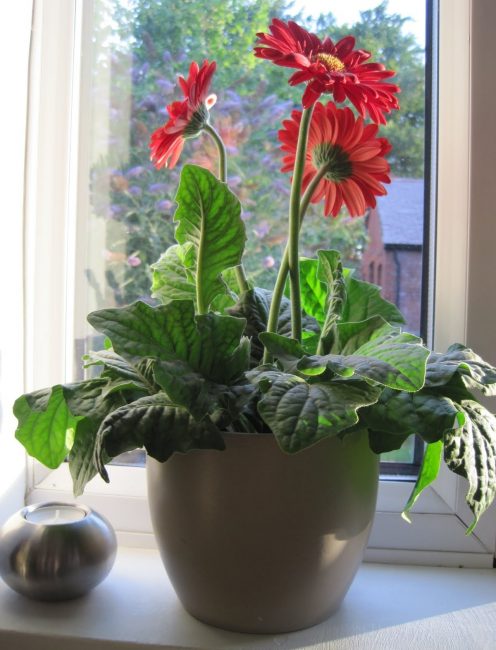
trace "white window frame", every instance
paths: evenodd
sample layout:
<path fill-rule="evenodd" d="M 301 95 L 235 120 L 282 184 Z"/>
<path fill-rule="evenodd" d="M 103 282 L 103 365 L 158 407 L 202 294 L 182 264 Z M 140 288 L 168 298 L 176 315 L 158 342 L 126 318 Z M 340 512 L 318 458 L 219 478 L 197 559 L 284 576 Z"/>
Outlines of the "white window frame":
<path fill-rule="evenodd" d="M 80 148 L 72 147 L 85 123 L 84 98 L 79 86 L 85 75 L 84 58 L 79 55 L 89 31 L 92 0 L 35 0 L 28 137 L 26 222 L 29 235 L 25 264 L 27 281 L 26 342 L 27 371 L 25 385 L 27 390 L 57 383 L 65 376 L 73 352 L 60 345 L 74 325 L 74 278 L 67 275 L 67 260 L 74 259 L 77 224 L 75 220 L 82 184 L 78 184 L 78 176 L 87 185 L 87 169 Z M 453 341 L 467 342 L 495 364 L 496 358 L 489 339 L 496 328 L 495 306 L 480 299 L 478 281 L 482 273 L 496 278 L 496 256 L 475 255 L 474 242 L 496 241 L 494 220 L 487 218 L 492 187 L 476 185 L 481 165 L 495 164 L 489 155 L 481 160 L 472 138 L 477 137 L 477 144 L 495 137 L 494 121 L 488 121 L 481 134 L 473 130 L 471 118 L 479 109 L 480 100 L 472 91 L 471 60 L 495 60 L 486 51 L 493 44 L 470 42 L 474 15 L 480 28 L 482 10 L 491 24 L 496 25 L 496 10 L 491 0 L 440 0 L 439 96 L 437 233 L 435 275 L 434 348 L 443 350 Z M 414 510 L 412 527 L 405 523 L 399 515 L 413 484 L 403 480 L 385 480 L 380 483 L 378 510 L 366 558 L 378 561 L 492 567 L 496 535 L 496 508 L 485 514 L 474 534 L 467 538 L 464 531 L 472 516 L 464 501 L 465 481 L 444 470 L 435 485 L 423 494 Z M 110 467 L 111 485 L 94 478 L 81 500 L 109 516 L 124 544 L 154 545 L 146 499 L 146 481 L 144 468 Z M 28 503 L 57 498 L 72 500 L 70 479 L 66 466 L 49 473 L 38 464 L 30 461 Z M 493 101 L 485 100 L 490 107 L 496 103 L 496 87 L 492 84 Z M 475 208 L 482 212 L 482 218 L 474 218 Z M 476 323 L 483 322 L 487 326 L 482 332 Z"/>
<path fill-rule="evenodd" d="M 2 59 L 2 81 L 9 100 L 0 103 L 0 123 L 4 125 L 2 143 L 4 154 L 0 162 L 0 177 L 2 181 L 2 213 L 0 217 L 0 239 L 2 250 L 0 257 L 0 269 L 2 300 L 2 310 L 0 321 L 0 524 L 23 504 L 26 485 L 25 456 L 22 449 L 12 435 L 16 421 L 12 413 L 11 405 L 23 389 L 24 365 L 23 294 L 24 280 L 22 255 L 24 232 L 23 214 L 24 210 L 24 175 L 28 97 L 28 80 L 32 9 L 30 0 L 10 6 L 0 5 L 0 46 L 4 49 Z"/>

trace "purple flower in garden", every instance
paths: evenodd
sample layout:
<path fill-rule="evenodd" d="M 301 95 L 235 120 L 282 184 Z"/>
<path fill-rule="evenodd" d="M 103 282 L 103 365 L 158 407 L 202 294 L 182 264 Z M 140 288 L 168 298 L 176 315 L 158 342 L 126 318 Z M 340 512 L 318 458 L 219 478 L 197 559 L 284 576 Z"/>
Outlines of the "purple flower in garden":
<path fill-rule="evenodd" d="M 140 258 L 137 256 L 132 256 L 134 255 L 127 257 L 127 262 L 129 266 L 134 267 L 140 266 L 142 262 Z"/>
<path fill-rule="evenodd" d="M 269 269 L 274 267 L 275 265 L 275 260 L 271 255 L 267 256 L 263 259 L 263 264 L 264 268 Z"/>
<path fill-rule="evenodd" d="M 141 196 L 142 192 L 142 189 L 138 186 L 133 186 L 129 187 L 129 193 L 133 196 Z"/>
<path fill-rule="evenodd" d="M 162 212 L 167 211 L 171 209 L 173 204 L 171 200 L 162 199 L 164 200 L 157 201 L 155 204 L 155 210 L 159 212 Z"/>
<path fill-rule="evenodd" d="M 145 171 L 145 167 L 143 165 L 139 165 L 131 168 L 127 170 L 126 175 L 129 178 L 133 178 L 138 177 Z"/>
<path fill-rule="evenodd" d="M 111 204 L 110 209 L 110 216 L 112 217 L 116 217 L 122 214 L 125 208 L 121 205 L 113 204 Z"/>
<path fill-rule="evenodd" d="M 252 230 L 257 238 L 261 239 L 265 237 L 269 232 L 270 231 L 270 227 L 269 222 L 265 220 L 261 222 Z"/>
<path fill-rule="evenodd" d="M 148 186 L 148 189 L 150 193 L 155 194 L 160 194 L 166 191 L 167 187 L 167 183 L 163 183 L 157 182 L 158 183 L 153 183 Z"/>
<path fill-rule="evenodd" d="M 171 94 L 173 91 L 175 87 L 173 83 L 165 79 L 160 78 L 156 82 L 157 84 L 162 90 L 165 94 Z"/>
<path fill-rule="evenodd" d="M 250 211 L 243 211 L 241 215 L 242 220 L 245 221 L 246 221 L 252 218 L 253 217 L 253 213 Z"/>

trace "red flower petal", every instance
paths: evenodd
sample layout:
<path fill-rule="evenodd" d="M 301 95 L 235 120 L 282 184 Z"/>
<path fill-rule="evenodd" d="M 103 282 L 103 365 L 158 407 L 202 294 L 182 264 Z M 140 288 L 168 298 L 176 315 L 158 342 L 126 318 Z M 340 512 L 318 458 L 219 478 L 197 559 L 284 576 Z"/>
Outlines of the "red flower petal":
<path fill-rule="evenodd" d="M 316 203 L 324 199 L 324 214 L 337 216 L 344 202 L 351 216 L 363 216 L 368 207 L 375 207 L 376 197 L 387 193 L 382 183 L 390 183 L 389 166 L 383 155 L 390 151 L 391 146 L 385 138 L 377 137 L 378 127 L 374 124 L 365 125 L 362 118 L 357 118 L 349 108 L 338 109 L 332 101 L 325 106 L 317 101 L 310 124 L 302 187 L 304 192 L 321 165 L 328 161 L 329 170 L 318 185 L 311 199 L 312 203 Z M 284 153 L 282 171 L 292 173 L 294 168 L 299 128 L 302 113 L 294 110 L 290 120 L 283 121 L 283 127 L 278 134 Z"/>
<path fill-rule="evenodd" d="M 323 40 L 291 21 L 287 23 L 275 18 L 269 28 L 271 34 L 257 33 L 258 40 L 254 52 L 257 57 L 271 60 L 276 65 L 295 68 L 300 71 L 292 75 L 289 81 L 291 85 L 309 82 L 301 101 L 305 109 L 315 103 L 323 93 L 332 94 L 336 102 L 340 103 L 348 98 L 363 118 L 367 115 L 376 123 L 385 124 L 384 115 L 399 107 L 395 94 L 399 92 L 399 86 L 382 81 L 396 74 L 392 71 L 386 70 L 382 64 L 369 62 L 370 53 L 364 50 L 355 49 L 355 38 L 347 35 L 335 45 L 328 36 Z"/>
<path fill-rule="evenodd" d="M 190 124 L 194 115 L 201 109 L 207 111 L 215 104 L 216 96 L 209 93 L 209 87 L 216 68 L 216 63 L 205 60 L 200 67 L 194 60 L 190 65 L 188 79 L 178 76 L 178 82 L 185 98 L 183 101 L 176 101 L 167 106 L 167 111 L 170 119 L 162 126 L 153 132 L 150 140 L 151 158 L 157 169 L 164 167 L 172 168 L 176 165 L 184 145 L 185 131 Z"/>

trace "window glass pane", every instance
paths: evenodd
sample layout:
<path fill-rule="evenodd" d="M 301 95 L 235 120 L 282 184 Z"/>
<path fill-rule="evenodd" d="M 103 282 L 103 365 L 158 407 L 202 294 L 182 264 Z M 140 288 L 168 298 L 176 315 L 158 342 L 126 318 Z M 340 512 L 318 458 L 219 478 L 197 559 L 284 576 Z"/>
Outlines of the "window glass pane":
<path fill-rule="evenodd" d="M 281 124 L 300 103 L 302 88 L 288 86 L 288 71 L 255 58 L 252 52 L 256 31 L 266 31 L 272 16 L 293 18 L 321 36 L 329 35 L 336 41 L 350 33 L 356 36 L 357 46 L 373 52 L 373 59 L 398 72 L 394 81 L 401 86 L 401 110 L 392 113 L 381 134 L 389 138 L 394 148 L 389 157 L 393 178 L 387 194 L 362 218 L 350 218 L 344 209 L 339 218 L 324 218 L 322 202 L 310 208 L 302 234 L 302 254 L 313 257 L 319 248 L 337 248 L 356 275 L 382 286 L 384 296 L 397 304 L 406 316 L 407 330 L 420 333 L 422 290 L 425 59 L 425 2 L 359 0 L 330 4 L 317 1 L 286 3 L 280 0 L 199 0 L 178 3 L 162 0 L 94 0 L 90 44 L 83 63 L 81 173 L 81 216 L 78 234 L 78 253 L 76 321 L 76 358 L 97 343 L 83 320 L 88 311 L 108 306 L 121 306 L 140 298 L 149 300 L 151 279 L 150 266 L 173 241 L 175 197 L 182 163 L 188 161 L 216 170 L 217 154 L 208 136 L 187 140 L 180 162 L 175 169 L 157 171 L 149 161 L 149 135 L 167 119 L 166 106 L 181 97 L 176 84 L 177 74 L 187 75 L 190 61 L 208 58 L 218 63 L 211 90 L 219 96 L 210 117 L 228 148 L 228 184 L 241 200 L 248 237 L 245 262 L 247 272 L 257 285 L 272 288 L 285 244 L 287 210 L 290 186 L 289 175 L 279 173 L 282 158 L 276 133 Z M 391 457 L 392 461 L 411 462 L 414 448 L 410 445 Z"/>

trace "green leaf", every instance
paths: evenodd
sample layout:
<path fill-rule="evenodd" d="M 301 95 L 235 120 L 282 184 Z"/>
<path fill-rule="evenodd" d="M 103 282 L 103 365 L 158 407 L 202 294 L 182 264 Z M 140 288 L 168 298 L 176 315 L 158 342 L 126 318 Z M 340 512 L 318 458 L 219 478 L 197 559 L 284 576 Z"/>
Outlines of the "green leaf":
<path fill-rule="evenodd" d="M 474 519 L 468 529 L 467 534 L 471 533 L 475 527 L 480 517 L 493 501 L 496 494 L 496 418 L 483 406 L 476 401 L 466 400 L 460 406 L 465 421 L 463 427 L 446 435 L 444 443 L 444 458 L 451 471 L 466 478 L 469 484 L 466 500 L 474 515 Z"/>
<path fill-rule="evenodd" d="M 485 395 L 496 395 L 496 368 L 485 361 L 470 349 L 460 344 L 452 344 L 447 352 L 443 354 L 432 352 L 427 362 L 426 385 L 431 386 L 441 386 L 447 384 L 455 374 L 459 374 L 468 387 L 480 389 Z"/>
<path fill-rule="evenodd" d="M 414 434 L 418 434 L 427 442 L 432 443 L 442 439 L 444 434 L 462 425 L 463 421 L 458 406 L 448 397 L 425 390 L 415 393 L 385 389 L 377 402 L 373 406 L 363 409 L 360 413 L 361 422 L 368 428 L 398 436 Z"/>
<path fill-rule="evenodd" d="M 116 391 L 131 390 L 133 389 L 139 392 L 146 392 L 150 394 L 157 392 L 158 388 L 155 384 L 153 372 L 154 362 L 147 359 L 140 360 L 134 365 L 132 365 L 110 348 L 109 349 L 96 352 L 91 351 L 83 357 L 86 361 L 85 367 L 96 365 L 104 366 L 104 370 L 99 377 L 108 379 L 109 383 L 105 389 L 104 393 L 111 393 Z"/>
<path fill-rule="evenodd" d="M 63 392 L 65 400 L 70 411 L 73 415 L 87 418 L 99 424 L 104 417 L 114 408 L 125 403 L 124 397 L 115 391 L 109 390 L 113 382 L 109 381 L 105 379 L 97 378 L 76 383 L 64 385 Z"/>
<path fill-rule="evenodd" d="M 166 392 L 169 398 L 174 404 L 187 408 L 194 417 L 199 417 L 209 412 L 210 408 L 216 405 L 209 402 L 209 396 L 207 388 L 207 382 L 202 375 L 194 371 L 188 363 L 180 360 L 175 360 L 170 362 L 162 361 L 157 362 L 154 370 L 156 383 Z"/>
<path fill-rule="evenodd" d="M 363 321 L 375 316 L 380 316 L 389 323 L 394 324 L 401 324 L 405 322 L 404 317 L 394 304 L 382 298 L 379 288 L 375 285 L 354 278 L 350 276 L 346 278 L 346 286 L 347 298 L 341 316 L 341 322 L 350 322 Z"/>
<path fill-rule="evenodd" d="M 195 317 L 193 304 L 189 301 L 175 301 L 155 308 L 141 301 L 120 309 L 108 309 L 94 312 L 87 317 L 93 326 L 111 339 L 116 353 L 135 366 L 145 358 L 152 358 L 167 362 L 186 361 L 192 369 L 212 381 L 223 383 L 230 383 L 247 368 L 249 352 L 248 341 L 241 337 L 246 321 L 230 316 L 219 315 L 211 313 Z"/>
<path fill-rule="evenodd" d="M 331 352 L 337 354 L 348 355 L 352 354 L 362 346 L 377 335 L 379 331 L 386 325 L 386 321 L 380 316 L 373 316 L 363 321 L 342 323 L 336 324 L 336 336 L 332 347 Z"/>
<path fill-rule="evenodd" d="M 131 391 L 133 398 L 137 399 L 147 393 L 145 388 L 137 388 L 134 382 L 124 379 L 115 381 L 101 378 L 64 386 L 64 395 L 68 406 L 71 412 L 82 418 L 77 424 L 73 445 L 70 451 L 68 459 L 70 472 L 73 479 L 73 487 L 75 496 L 82 494 L 86 485 L 97 473 L 94 454 L 97 432 L 102 421 L 113 411 L 126 403 L 123 392 Z"/>
<path fill-rule="evenodd" d="M 369 441 L 369 445 L 372 451 L 378 455 L 400 449 L 405 441 L 411 434 L 409 433 L 392 433 L 384 431 L 369 429 L 368 433 Z M 361 409 L 359 413 L 360 418 L 360 422 L 362 422 L 362 412 L 366 409 Z"/>
<path fill-rule="evenodd" d="M 96 435 L 101 421 L 117 408 L 126 403 L 122 391 L 128 391 L 130 386 L 133 394 L 142 397 L 143 389 L 137 390 L 133 382 L 125 379 L 116 382 L 108 378 L 102 377 L 76 383 L 58 386 L 19 397 L 14 406 L 14 412 L 20 422 L 15 436 L 25 446 L 28 453 L 49 467 L 55 468 L 68 457 L 70 471 L 73 478 L 75 495 L 81 494 L 86 484 L 97 472 L 93 457 Z"/>
<path fill-rule="evenodd" d="M 412 523 L 408 515 L 420 495 L 436 478 L 439 472 L 443 448 L 443 442 L 441 440 L 427 445 L 417 480 L 406 505 L 402 513 L 402 516 L 407 522 Z"/>
<path fill-rule="evenodd" d="M 194 271 L 196 262 L 194 243 L 188 242 L 183 245 L 174 245 L 168 248 L 156 263 L 151 266 L 152 272 L 152 297 L 158 299 L 163 305 L 175 300 L 189 300 L 194 301 L 196 297 L 196 291 Z"/>
<path fill-rule="evenodd" d="M 421 345 L 421 341 L 413 335 L 404 333 L 386 323 L 381 329 L 375 332 L 372 339 L 361 346 L 351 355 L 315 355 L 301 359 L 298 365 L 298 370 L 305 374 L 314 375 L 330 370 L 342 374 L 347 369 L 352 369 L 355 376 L 370 380 L 391 388 L 413 392 L 417 391 L 424 385 L 426 361 L 430 351 Z"/>
<path fill-rule="evenodd" d="M 300 277 L 301 299 L 302 308 L 305 313 L 316 319 L 319 323 L 323 323 L 325 319 L 326 309 L 327 287 L 323 281 L 319 273 L 319 259 L 302 258 L 300 261 Z"/>
<path fill-rule="evenodd" d="M 324 354 L 330 351 L 336 335 L 335 326 L 341 315 L 343 308 L 346 303 L 346 287 L 339 253 L 336 251 L 326 251 L 318 250 L 319 262 L 319 277 L 324 280 L 327 286 L 327 290 L 325 304 L 325 319 L 323 324 L 319 342 L 319 351 Z"/>
<path fill-rule="evenodd" d="M 196 329 L 193 303 L 189 301 L 174 301 L 167 305 L 152 307 L 144 302 L 138 301 L 126 307 L 118 309 L 105 309 L 88 314 L 88 322 L 98 331 L 106 335 L 112 342 L 115 352 L 133 365 L 145 358 L 153 358 L 167 360 L 178 358 L 184 359 L 188 357 L 189 348 L 196 335 Z"/>
<path fill-rule="evenodd" d="M 88 418 L 82 418 L 77 424 L 75 439 L 69 454 L 69 468 L 71 476 L 73 480 L 73 490 L 76 497 L 82 495 L 86 485 L 92 478 L 98 474 L 97 468 L 94 461 L 94 452 L 96 436 L 98 429 L 98 425 L 93 421 Z M 103 462 L 107 462 L 109 459 L 106 455 Z"/>
<path fill-rule="evenodd" d="M 211 314 L 196 316 L 197 330 L 195 345 L 191 347 L 191 353 L 188 359 L 191 366 L 211 381 L 229 384 L 236 380 L 249 366 L 250 347 L 248 338 L 242 336 L 246 324 L 245 320 L 226 315 Z"/>
<path fill-rule="evenodd" d="M 57 385 L 50 389 L 46 389 L 19 397 L 14 404 L 14 414 L 17 418 L 19 423 L 15 436 L 25 448 L 28 454 L 35 458 L 48 467 L 54 469 L 62 463 L 73 444 L 76 427 L 78 422 L 81 418 L 72 414 L 67 406 L 64 396 L 64 390 L 62 385 Z"/>
<path fill-rule="evenodd" d="M 295 339 L 273 333 L 262 332 L 259 337 L 264 346 L 269 350 L 269 352 L 281 362 L 285 369 L 293 371 L 296 367 L 298 360 L 305 355 L 305 351 L 301 344 Z"/>
<path fill-rule="evenodd" d="M 251 338 L 252 354 L 252 365 L 257 365 L 263 355 L 263 346 L 258 336 L 267 329 L 268 316 L 273 293 L 263 288 L 254 288 L 242 294 L 236 305 L 228 310 L 229 315 L 246 318 L 245 335 Z M 278 334 L 291 337 L 291 307 L 290 302 L 287 298 L 283 297 L 280 310 L 278 324 Z M 302 322 L 304 330 L 304 336 L 309 336 L 320 333 L 320 329 L 315 319 L 304 315 Z"/>
<path fill-rule="evenodd" d="M 381 390 L 362 382 L 345 382 L 308 383 L 293 375 L 269 370 L 251 377 L 265 392 L 258 404 L 259 413 L 272 430 L 279 444 L 284 451 L 293 453 L 311 445 L 323 438 L 337 434 L 341 431 L 350 427 L 358 421 L 357 410 L 376 401 Z"/>
<path fill-rule="evenodd" d="M 185 244 L 189 242 L 195 246 L 196 262 L 195 268 L 197 288 L 198 306 L 199 311 L 204 312 L 219 293 L 223 294 L 227 292 L 227 287 L 221 277 L 222 271 L 240 264 L 246 238 L 245 228 L 241 216 L 241 206 L 236 196 L 208 170 L 194 165 L 185 165 L 182 170 L 180 183 L 176 198 L 178 207 L 173 219 L 179 222 L 175 235 L 179 244 Z"/>
<path fill-rule="evenodd" d="M 185 410 L 174 406 L 165 393 L 157 393 L 126 405 L 112 412 L 102 423 L 98 432 L 95 454 L 95 462 L 102 477 L 108 482 L 108 475 L 104 465 L 105 455 L 112 457 L 124 452 L 145 446 L 148 454 L 162 462 L 166 460 L 176 451 L 185 452 L 191 449 L 200 449 L 205 448 L 224 449 L 223 438 L 216 428 L 208 419 L 198 422 Z"/>

